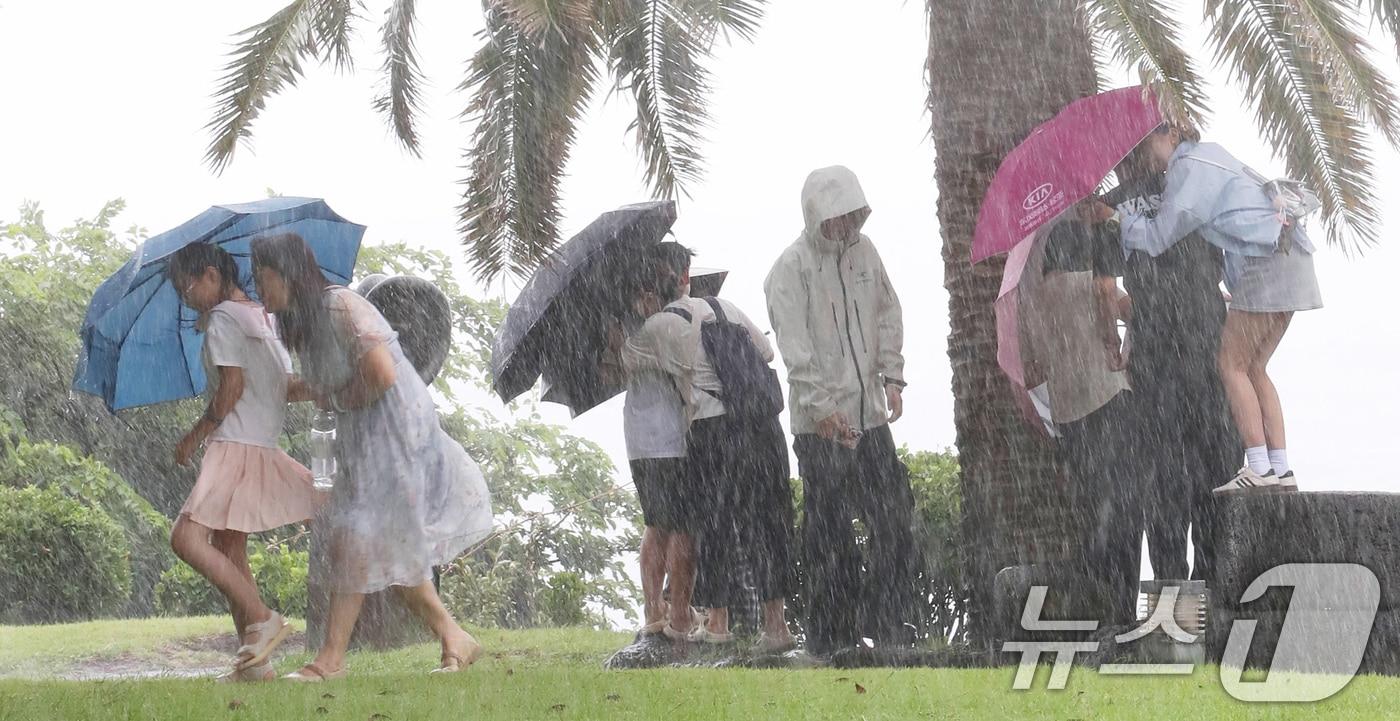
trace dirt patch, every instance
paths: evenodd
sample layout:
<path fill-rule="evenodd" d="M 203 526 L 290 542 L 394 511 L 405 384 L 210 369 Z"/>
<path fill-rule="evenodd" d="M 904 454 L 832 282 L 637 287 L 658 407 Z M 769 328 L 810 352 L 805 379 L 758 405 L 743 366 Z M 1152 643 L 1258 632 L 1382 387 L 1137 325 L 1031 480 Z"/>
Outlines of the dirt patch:
<path fill-rule="evenodd" d="M 154 649 L 138 653 L 126 652 L 119 654 L 78 659 L 55 668 L 23 670 L 11 677 L 34 679 L 73 680 L 81 681 L 166 678 L 187 678 L 214 677 L 228 670 L 239 644 L 235 634 L 227 633 L 172 640 Z M 273 656 L 274 663 L 285 656 L 303 652 L 305 647 L 305 633 L 297 632 L 290 635 Z"/>

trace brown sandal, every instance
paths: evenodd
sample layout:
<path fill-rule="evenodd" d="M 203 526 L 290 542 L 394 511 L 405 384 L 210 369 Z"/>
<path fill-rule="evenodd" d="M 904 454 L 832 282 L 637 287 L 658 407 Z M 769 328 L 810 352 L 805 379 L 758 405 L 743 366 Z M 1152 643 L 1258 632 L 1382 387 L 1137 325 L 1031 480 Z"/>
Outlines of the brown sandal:
<path fill-rule="evenodd" d="M 452 652 L 444 652 L 441 657 L 441 664 L 439 668 L 432 670 L 429 674 L 454 673 L 464 670 L 474 664 L 483 654 L 484 648 L 469 635 L 470 645 L 465 657 Z"/>

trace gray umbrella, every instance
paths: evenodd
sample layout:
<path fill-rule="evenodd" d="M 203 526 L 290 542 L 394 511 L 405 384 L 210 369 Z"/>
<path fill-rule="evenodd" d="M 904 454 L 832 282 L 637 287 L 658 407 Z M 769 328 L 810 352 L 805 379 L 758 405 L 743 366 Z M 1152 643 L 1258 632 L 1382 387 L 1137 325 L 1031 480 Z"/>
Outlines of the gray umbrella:
<path fill-rule="evenodd" d="M 673 201 L 656 201 L 625 206 L 604 214 L 556 250 L 538 268 L 510 308 L 494 342 L 491 361 L 493 388 L 506 403 L 532 388 L 543 375 L 546 387 L 545 399 L 567 405 L 574 417 L 619 393 L 622 387 L 604 382 L 597 365 L 606 349 L 608 328 L 629 311 L 632 292 L 643 269 L 640 262 L 646 249 L 662 240 L 677 217 Z"/>
<path fill-rule="evenodd" d="M 361 279 L 354 289 L 378 309 L 392 328 L 398 333 L 399 341 L 404 353 L 425 383 L 431 384 L 441 370 L 451 349 L 452 333 L 452 317 L 448 297 L 429 281 L 411 276 L 374 274 Z"/>

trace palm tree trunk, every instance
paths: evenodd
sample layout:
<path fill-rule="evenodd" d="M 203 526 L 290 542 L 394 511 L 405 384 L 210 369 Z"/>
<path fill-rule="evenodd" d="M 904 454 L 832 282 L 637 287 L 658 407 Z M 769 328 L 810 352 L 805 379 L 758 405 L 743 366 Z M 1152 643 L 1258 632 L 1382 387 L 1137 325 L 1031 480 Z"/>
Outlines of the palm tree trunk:
<path fill-rule="evenodd" d="M 971 587 L 969 637 L 986 642 L 992 577 L 1002 566 L 1064 559 L 1073 530 L 1069 496 L 1049 445 L 1034 437 L 1014 406 L 1007 381 L 997 366 L 993 306 L 1003 270 L 1000 259 L 971 266 L 970 247 L 981 200 L 1002 158 L 1035 127 L 1073 100 L 1096 92 L 1096 73 L 1090 42 L 1075 0 L 929 0 L 929 50 L 927 71 L 939 197 L 937 211 L 942 236 L 945 285 L 950 294 L 950 334 L 948 348 L 953 374 L 954 406 L 963 500 L 964 571 Z"/>

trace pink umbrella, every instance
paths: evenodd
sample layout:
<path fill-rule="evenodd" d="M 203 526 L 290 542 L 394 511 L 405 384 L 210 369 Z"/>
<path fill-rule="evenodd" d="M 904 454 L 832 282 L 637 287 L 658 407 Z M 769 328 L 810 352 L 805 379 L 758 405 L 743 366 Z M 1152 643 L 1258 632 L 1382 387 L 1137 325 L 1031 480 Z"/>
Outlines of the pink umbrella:
<path fill-rule="evenodd" d="M 1019 284 L 1029 258 L 1036 245 L 1036 236 L 1033 234 L 1012 249 L 1007 259 L 1000 291 L 994 305 L 998 341 L 997 356 L 998 364 L 1011 382 L 1013 397 L 1024 417 L 1038 430 L 1045 432 L 1046 427 L 1030 395 L 1026 378 L 1020 341 Z"/>
<path fill-rule="evenodd" d="M 1035 130 L 1003 160 L 982 202 L 972 245 L 972 263 L 1007 252 L 1066 209 L 1094 193 L 1101 182 L 1163 120 L 1154 95 L 1138 87 L 1128 87 L 1077 100 Z"/>
<path fill-rule="evenodd" d="M 1004 159 L 983 200 L 972 246 L 973 263 L 1009 251 L 1000 291 L 994 306 L 997 328 L 998 364 L 1012 384 L 1014 400 L 1028 421 L 1040 431 L 1047 430 L 1029 392 L 1020 343 L 1021 319 L 1019 285 L 1026 265 L 1036 245 L 1036 231 L 1056 220 L 1074 205 L 1094 193 L 1105 177 L 1163 121 L 1154 96 L 1138 87 L 1126 87 L 1079 100 L 1066 107 L 1056 117 L 1036 128 L 1031 135 Z"/>

